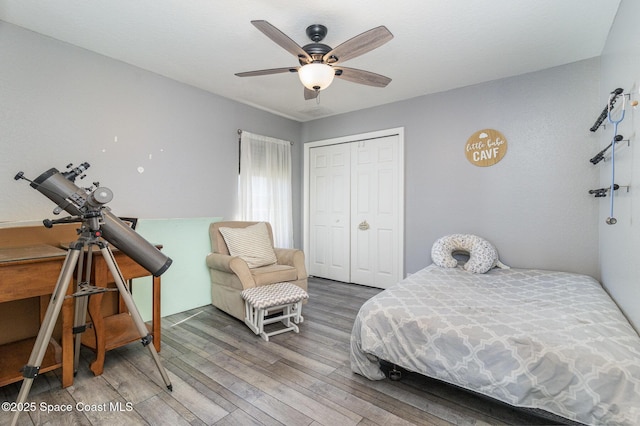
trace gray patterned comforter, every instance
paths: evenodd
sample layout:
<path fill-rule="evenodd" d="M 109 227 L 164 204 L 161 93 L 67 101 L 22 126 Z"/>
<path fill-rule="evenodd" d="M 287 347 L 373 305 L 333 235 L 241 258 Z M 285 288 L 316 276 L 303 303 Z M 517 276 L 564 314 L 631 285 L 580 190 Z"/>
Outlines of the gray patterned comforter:
<path fill-rule="evenodd" d="M 458 268 L 447 269 L 431 265 L 370 299 L 362 306 L 354 324 L 351 339 L 351 367 L 353 371 L 373 380 L 385 378 L 379 367 L 378 359 L 391 362 L 406 369 L 448 382 L 516 406 L 539 409 L 582 423 L 597 425 L 640 425 L 640 338 L 599 283 L 589 276 L 551 271 L 516 269 L 494 269 L 485 274 L 473 274 Z"/>

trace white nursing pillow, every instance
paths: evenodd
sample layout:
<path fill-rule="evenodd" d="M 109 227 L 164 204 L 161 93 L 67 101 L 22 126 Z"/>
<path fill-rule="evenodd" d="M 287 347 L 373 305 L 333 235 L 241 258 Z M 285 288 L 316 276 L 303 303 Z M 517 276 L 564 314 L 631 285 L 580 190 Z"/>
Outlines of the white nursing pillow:
<path fill-rule="evenodd" d="M 463 268 L 468 271 L 474 273 L 484 273 L 497 266 L 504 268 L 508 268 L 499 261 L 497 249 L 488 241 L 478 236 L 470 234 L 455 234 L 439 238 L 432 246 L 431 256 L 434 263 L 440 267 L 453 268 L 457 266 L 458 262 L 453 256 L 455 252 L 469 253 L 469 260 L 464 264 Z"/>

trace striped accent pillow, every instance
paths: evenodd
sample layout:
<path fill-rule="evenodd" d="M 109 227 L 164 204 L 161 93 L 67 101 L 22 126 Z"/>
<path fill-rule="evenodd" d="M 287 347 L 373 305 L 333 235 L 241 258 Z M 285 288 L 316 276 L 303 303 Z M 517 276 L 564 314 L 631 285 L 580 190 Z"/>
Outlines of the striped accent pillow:
<path fill-rule="evenodd" d="M 219 227 L 219 229 L 229 250 L 230 255 L 240 257 L 248 264 L 249 268 L 254 268 L 274 264 L 277 260 L 265 222 L 259 222 L 259 223 L 242 228 Z"/>

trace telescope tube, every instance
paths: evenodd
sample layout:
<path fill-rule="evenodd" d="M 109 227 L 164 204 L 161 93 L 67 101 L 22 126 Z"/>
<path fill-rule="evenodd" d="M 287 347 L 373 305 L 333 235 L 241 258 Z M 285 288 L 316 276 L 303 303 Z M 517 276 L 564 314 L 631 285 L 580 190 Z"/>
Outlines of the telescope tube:
<path fill-rule="evenodd" d="M 136 232 L 116 216 L 107 207 L 101 207 L 102 221 L 101 225 L 102 237 L 146 269 L 154 276 L 160 276 L 171 266 L 172 260 Z M 54 167 L 36 177 L 30 185 L 48 198 L 61 208 L 73 215 L 83 215 L 82 207 L 87 203 L 87 192 L 65 177 Z"/>

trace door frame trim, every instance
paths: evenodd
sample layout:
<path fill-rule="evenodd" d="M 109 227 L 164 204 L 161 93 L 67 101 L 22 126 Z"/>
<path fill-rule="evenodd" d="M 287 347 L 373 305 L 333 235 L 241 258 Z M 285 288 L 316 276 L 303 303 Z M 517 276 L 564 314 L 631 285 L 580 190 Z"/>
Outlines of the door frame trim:
<path fill-rule="evenodd" d="M 399 258 L 398 272 L 399 274 L 398 281 L 404 278 L 404 265 L 405 261 L 404 252 L 404 235 L 405 231 L 404 220 L 405 195 L 404 188 L 405 171 L 404 168 L 405 163 L 404 154 L 404 126 L 388 129 L 321 140 L 313 141 L 304 143 L 303 149 L 303 248 L 305 253 L 310 253 L 310 231 L 309 227 L 310 213 L 310 149 L 317 147 L 356 142 L 364 140 L 374 139 L 397 135 L 399 140 L 398 154 L 400 174 L 399 185 L 398 191 L 401 197 L 401 201 L 398 213 L 400 230 L 397 247 Z M 305 255 L 305 266 L 309 271 L 309 258 Z"/>

